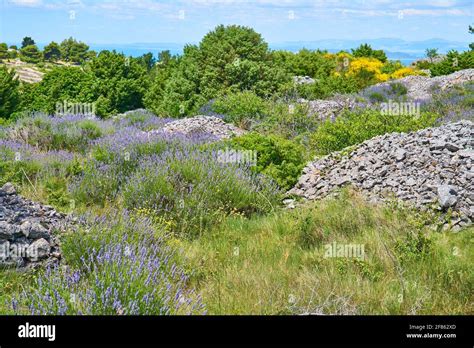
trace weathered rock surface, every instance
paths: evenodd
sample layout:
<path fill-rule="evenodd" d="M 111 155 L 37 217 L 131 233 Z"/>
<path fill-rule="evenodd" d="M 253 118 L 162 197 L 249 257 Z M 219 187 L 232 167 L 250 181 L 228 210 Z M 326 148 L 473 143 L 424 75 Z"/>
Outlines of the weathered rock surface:
<path fill-rule="evenodd" d="M 59 244 L 55 233 L 64 230 L 68 223 L 67 219 L 65 215 L 57 212 L 51 207 L 41 205 L 25 199 L 18 195 L 13 185 L 6 183 L 0 190 L 0 268 L 9 267 L 28 267 L 37 265 L 41 262 L 56 262 L 60 259 Z"/>
<path fill-rule="evenodd" d="M 452 224 L 462 227 L 472 224 L 474 219 L 474 124 L 467 120 L 406 134 L 394 133 L 376 137 L 363 143 L 347 156 L 336 153 L 314 161 L 305 168 L 302 176 L 297 184 L 289 193 L 310 200 L 319 199 L 329 195 L 336 189 L 349 184 L 373 198 L 380 200 L 393 197 L 406 201 L 419 208 L 426 209 L 430 208 L 445 212 L 449 209 L 453 210 Z"/>

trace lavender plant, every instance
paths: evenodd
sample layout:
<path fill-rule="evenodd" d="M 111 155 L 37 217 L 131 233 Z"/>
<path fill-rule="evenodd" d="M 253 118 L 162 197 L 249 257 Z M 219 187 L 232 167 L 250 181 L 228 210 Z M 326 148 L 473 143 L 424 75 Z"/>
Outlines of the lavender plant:
<path fill-rule="evenodd" d="M 20 297 L 12 301 L 13 310 L 18 314 L 27 313 L 38 315 L 145 315 L 202 314 L 206 312 L 198 294 L 188 288 L 188 277 L 174 261 L 174 251 L 170 248 L 148 220 L 144 219 L 132 219 L 125 210 L 120 215 L 96 218 L 88 221 L 89 231 L 77 232 L 65 239 L 63 249 L 67 257 L 68 267 L 51 266 L 38 277 L 33 288 L 25 290 Z"/>

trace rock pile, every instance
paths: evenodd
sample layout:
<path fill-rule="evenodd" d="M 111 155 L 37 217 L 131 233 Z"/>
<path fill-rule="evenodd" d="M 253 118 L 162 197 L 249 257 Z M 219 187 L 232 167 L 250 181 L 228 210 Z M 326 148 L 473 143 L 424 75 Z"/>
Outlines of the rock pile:
<path fill-rule="evenodd" d="M 186 118 L 174 121 L 167 124 L 162 128 L 158 130 L 167 133 L 181 133 L 186 135 L 199 134 L 207 134 L 215 137 L 218 139 L 226 139 L 244 134 L 245 131 L 230 124 L 225 123 L 222 119 L 212 116 L 198 116 L 190 118 Z"/>
<path fill-rule="evenodd" d="M 304 170 L 302 176 L 297 184 L 289 193 L 310 200 L 322 198 L 332 193 L 334 189 L 347 185 L 351 185 L 377 200 L 395 197 L 422 209 L 432 208 L 444 212 L 453 210 L 451 225 L 458 228 L 472 224 L 474 219 L 474 124 L 468 120 L 405 134 L 395 133 L 383 135 L 364 142 L 348 155 L 344 156 L 340 153 L 332 154 L 309 164 Z"/>
<path fill-rule="evenodd" d="M 334 120 L 343 110 L 348 109 L 353 109 L 357 105 L 355 99 L 349 96 L 338 95 L 329 100 L 317 100 L 307 101 L 303 100 L 302 103 L 307 103 L 308 107 L 308 115 L 315 115 L 323 120 L 328 119 Z"/>
<path fill-rule="evenodd" d="M 474 69 L 466 69 L 455 72 L 449 75 L 439 76 L 431 78 L 426 76 L 408 76 L 404 78 L 374 85 L 368 88 L 371 90 L 386 86 L 393 83 L 402 83 L 407 89 L 407 98 L 414 100 L 425 101 L 431 99 L 433 92 L 437 90 L 444 90 L 452 87 L 456 85 L 462 84 L 470 81 L 474 81 Z"/>
<path fill-rule="evenodd" d="M 44 263 L 57 262 L 61 257 L 57 237 L 53 236 L 55 231 L 59 231 L 64 229 L 66 225 L 66 215 L 57 212 L 51 207 L 38 204 L 27 200 L 18 195 L 13 185 L 6 183 L 0 190 L 0 268 L 11 267 L 29 267 Z"/>

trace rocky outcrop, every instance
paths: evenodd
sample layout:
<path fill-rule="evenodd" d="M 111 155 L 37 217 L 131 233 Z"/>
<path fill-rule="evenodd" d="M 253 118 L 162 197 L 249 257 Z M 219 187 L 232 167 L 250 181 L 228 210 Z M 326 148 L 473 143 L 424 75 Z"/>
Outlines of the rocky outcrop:
<path fill-rule="evenodd" d="M 178 133 L 186 135 L 199 134 L 206 134 L 214 137 L 217 139 L 226 139 L 244 134 L 245 131 L 230 124 L 225 123 L 222 119 L 212 116 L 195 116 L 197 117 L 186 118 L 174 121 L 167 124 L 162 128 L 156 131 L 151 132 Z"/>
<path fill-rule="evenodd" d="M 61 257 L 58 241 L 55 233 L 65 229 L 67 223 L 67 219 L 65 215 L 57 212 L 51 207 L 41 205 L 25 199 L 18 195 L 13 185 L 7 183 L 0 190 L 0 268 L 11 267 L 29 267 L 45 263 L 49 263 L 58 262 Z"/>
<path fill-rule="evenodd" d="M 474 124 L 468 120 L 406 134 L 394 133 L 376 137 L 363 143 L 348 155 L 335 153 L 310 163 L 304 170 L 302 176 L 297 184 L 289 193 L 310 200 L 319 199 L 329 195 L 336 189 L 347 185 L 351 185 L 373 199 L 380 200 L 395 198 L 408 202 L 416 207 L 424 209 L 435 209 L 442 212 L 452 211 L 451 225 L 460 227 L 472 224 L 474 220 Z"/>

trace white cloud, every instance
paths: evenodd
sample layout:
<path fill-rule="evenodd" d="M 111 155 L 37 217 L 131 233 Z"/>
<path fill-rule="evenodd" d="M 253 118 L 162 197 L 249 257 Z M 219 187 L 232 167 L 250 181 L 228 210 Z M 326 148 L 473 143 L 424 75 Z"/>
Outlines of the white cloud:
<path fill-rule="evenodd" d="M 14 5 L 24 7 L 36 7 L 41 5 L 43 1 L 39 0 L 9 0 L 8 2 Z"/>

